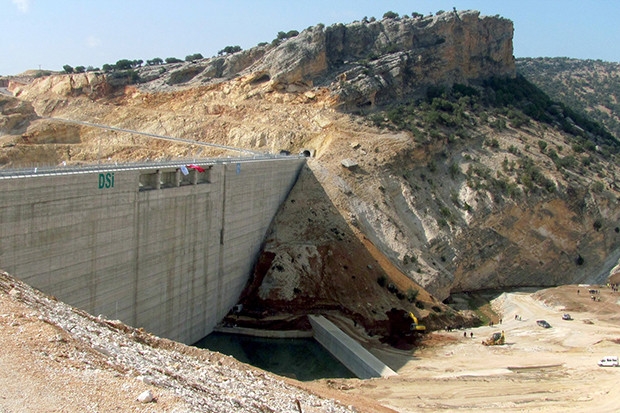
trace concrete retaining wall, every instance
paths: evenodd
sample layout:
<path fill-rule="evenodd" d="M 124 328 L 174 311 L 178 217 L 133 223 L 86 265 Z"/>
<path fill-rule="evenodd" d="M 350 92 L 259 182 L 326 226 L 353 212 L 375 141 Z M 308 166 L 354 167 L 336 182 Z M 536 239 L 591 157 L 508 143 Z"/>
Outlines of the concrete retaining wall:
<path fill-rule="evenodd" d="M 313 338 L 314 334 L 313 331 L 295 330 L 268 330 L 239 327 L 215 327 L 213 331 L 214 332 L 226 334 L 231 334 L 254 337 L 269 338 L 284 339 L 307 338 Z"/>
<path fill-rule="evenodd" d="M 310 315 L 309 319 L 314 331 L 314 338 L 336 358 L 360 379 L 365 379 L 377 377 L 386 377 L 398 375 L 396 373 L 364 348 L 323 316 L 316 316 Z"/>
<path fill-rule="evenodd" d="M 271 220 L 292 187 L 305 160 L 292 157 L 288 159 L 237 161 L 226 163 L 200 164 L 207 171 L 184 174 L 182 165 L 134 169 L 111 169 L 78 173 L 36 174 L 0 178 L 0 268 L 41 290 L 92 314 L 120 320 L 158 335 L 191 344 L 207 335 L 236 302 L 248 278 Z"/>

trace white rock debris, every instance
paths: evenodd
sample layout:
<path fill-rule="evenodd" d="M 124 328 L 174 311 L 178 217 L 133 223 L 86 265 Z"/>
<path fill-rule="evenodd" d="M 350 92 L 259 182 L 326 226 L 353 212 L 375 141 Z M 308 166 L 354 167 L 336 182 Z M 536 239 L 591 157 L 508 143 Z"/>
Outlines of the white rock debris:
<path fill-rule="evenodd" d="M 135 329 L 120 322 L 94 316 L 45 295 L 0 271 L 0 290 L 20 292 L 21 301 L 37 309 L 45 322 L 63 329 L 77 340 L 86 343 L 100 355 L 110 367 L 130 377 L 134 377 L 146 384 L 171 391 L 191 406 L 191 412 L 265 412 L 300 413 L 300 407 L 304 413 L 319 412 L 341 413 L 357 411 L 335 401 L 319 397 L 285 382 L 268 373 L 240 363 L 230 357 L 206 350 L 191 347 L 154 336 L 139 329 Z M 138 396 L 138 401 L 145 403 L 156 401 L 152 391 L 148 390 Z M 92 364 L 88 354 L 76 353 L 73 357 L 81 357 L 84 364 Z M 18 296 L 13 292 L 12 297 Z"/>
<path fill-rule="evenodd" d="M 153 393 L 149 390 L 146 390 L 137 397 L 137 400 L 142 403 L 148 403 L 153 401 L 155 397 L 154 397 Z"/>

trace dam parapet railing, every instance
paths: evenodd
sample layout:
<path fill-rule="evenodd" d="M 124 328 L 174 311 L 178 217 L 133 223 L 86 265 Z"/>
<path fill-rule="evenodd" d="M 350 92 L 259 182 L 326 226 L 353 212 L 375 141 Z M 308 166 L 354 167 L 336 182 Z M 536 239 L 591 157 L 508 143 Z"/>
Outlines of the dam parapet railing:
<path fill-rule="evenodd" d="M 241 157 L 194 158 L 184 158 L 135 162 L 119 162 L 108 160 L 95 163 L 74 164 L 68 165 L 33 165 L 28 167 L 10 168 L 0 168 L 0 179 L 8 179 L 24 177 L 43 176 L 49 176 L 69 174 L 82 174 L 115 171 L 145 170 L 156 169 L 177 168 L 189 165 L 208 166 L 250 162 L 288 160 L 295 159 L 304 159 L 308 157 L 301 155 L 294 155 L 272 154 L 264 153 L 266 154 Z"/>

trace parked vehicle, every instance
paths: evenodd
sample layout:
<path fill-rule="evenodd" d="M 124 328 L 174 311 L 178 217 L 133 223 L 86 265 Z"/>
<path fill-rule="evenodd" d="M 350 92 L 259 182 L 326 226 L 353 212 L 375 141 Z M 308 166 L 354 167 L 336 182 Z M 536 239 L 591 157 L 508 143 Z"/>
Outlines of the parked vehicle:
<path fill-rule="evenodd" d="M 619 360 L 617 356 L 608 356 L 598 361 L 598 365 L 602 367 L 616 367 L 620 366 Z"/>
<path fill-rule="evenodd" d="M 564 315 L 563 313 L 562 319 L 565 320 L 572 320 L 572 318 L 570 314 L 566 313 Z"/>
<path fill-rule="evenodd" d="M 542 327 L 545 328 L 551 328 L 551 325 L 547 322 L 544 320 L 537 320 L 537 324 Z"/>

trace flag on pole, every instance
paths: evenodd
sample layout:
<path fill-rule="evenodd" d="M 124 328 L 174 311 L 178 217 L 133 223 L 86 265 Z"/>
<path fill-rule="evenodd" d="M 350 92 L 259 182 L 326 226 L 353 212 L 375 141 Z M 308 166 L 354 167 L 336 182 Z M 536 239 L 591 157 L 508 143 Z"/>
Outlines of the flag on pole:
<path fill-rule="evenodd" d="M 193 169 L 199 172 L 205 172 L 205 169 L 199 166 L 193 164 L 189 164 L 191 165 L 188 165 L 188 168 Z"/>

